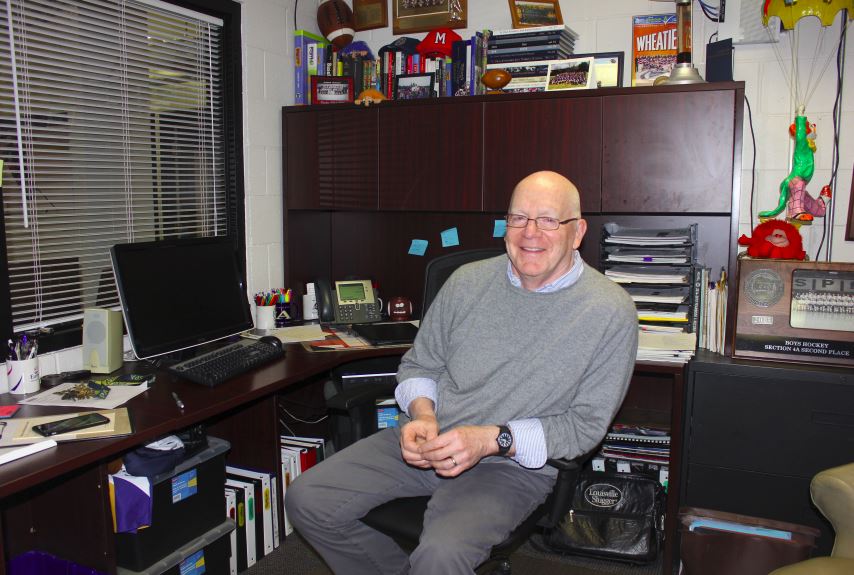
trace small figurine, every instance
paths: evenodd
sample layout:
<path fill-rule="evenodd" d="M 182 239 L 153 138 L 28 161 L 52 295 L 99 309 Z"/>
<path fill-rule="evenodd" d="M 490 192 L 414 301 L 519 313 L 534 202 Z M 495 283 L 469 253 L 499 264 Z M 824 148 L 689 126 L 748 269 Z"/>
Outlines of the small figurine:
<path fill-rule="evenodd" d="M 804 108 L 800 107 L 794 123 L 790 128 L 790 133 L 795 139 L 791 172 L 781 183 L 779 189 L 779 201 L 777 207 L 771 210 L 759 212 L 759 219 L 775 218 L 786 207 L 789 197 L 789 185 L 792 179 L 797 177 L 802 179 L 805 185 L 811 180 L 815 167 L 814 157 L 815 147 L 814 141 L 815 137 L 815 126 L 809 123 L 804 113 Z"/>
<path fill-rule="evenodd" d="M 378 103 L 387 99 L 380 91 L 374 88 L 369 88 L 364 90 L 360 93 L 355 101 L 356 106 L 364 104 L 364 106 L 369 107 L 373 103 Z"/>
<path fill-rule="evenodd" d="M 823 217 L 832 194 L 830 186 L 826 184 L 822 189 L 818 199 L 813 198 L 806 189 L 806 183 L 801 177 L 793 177 L 789 183 L 789 197 L 787 203 L 787 213 L 789 221 L 798 222 L 804 225 L 810 225 L 815 217 Z"/>
<path fill-rule="evenodd" d="M 806 256 L 799 231 L 794 225 L 783 220 L 771 219 L 763 222 L 754 228 L 751 238 L 743 234 L 738 240 L 738 244 L 747 246 L 747 254 L 751 257 L 757 258 L 788 259 L 804 260 Z"/>

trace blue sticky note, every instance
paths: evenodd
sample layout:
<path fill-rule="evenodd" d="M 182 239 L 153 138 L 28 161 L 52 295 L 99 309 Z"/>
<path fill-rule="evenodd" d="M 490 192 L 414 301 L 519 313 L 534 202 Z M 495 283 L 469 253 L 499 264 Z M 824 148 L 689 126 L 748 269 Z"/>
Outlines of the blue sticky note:
<path fill-rule="evenodd" d="M 502 219 L 495 219 L 494 224 L 493 237 L 498 238 L 504 237 L 506 234 L 506 220 Z"/>
<path fill-rule="evenodd" d="M 428 241 L 420 239 L 412 239 L 411 245 L 407 254 L 412 255 L 423 256 L 426 252 L 428 245 Z"/>
<path fill-rule="evenodd" d="M 442 247 L 446 247 L 459 246 L 458 230 L 454 227 L 441 232 Z"/>

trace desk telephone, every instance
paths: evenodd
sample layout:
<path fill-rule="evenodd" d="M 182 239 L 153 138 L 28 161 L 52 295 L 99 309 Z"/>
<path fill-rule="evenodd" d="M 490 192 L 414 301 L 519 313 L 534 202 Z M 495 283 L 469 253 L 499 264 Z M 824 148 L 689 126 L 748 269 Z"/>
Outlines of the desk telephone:
<path fill-rule="evenodd" d="M 334 281 L 334 290 L 328 280 L 318 279 L 315 283 L 318 313 L 321 323 L 347 324 L 377 322 L 381 320 L 381 310 L 382 302 L 377 296 L 370 280 L 356 280 Z"/>

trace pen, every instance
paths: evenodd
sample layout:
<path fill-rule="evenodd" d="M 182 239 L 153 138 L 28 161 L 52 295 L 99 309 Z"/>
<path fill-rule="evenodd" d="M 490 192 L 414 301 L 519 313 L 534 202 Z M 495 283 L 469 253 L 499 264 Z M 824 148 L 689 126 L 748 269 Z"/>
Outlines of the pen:
<path fill-rule="evenodd" d="M 185 405 L 184 404 L 179 397 L 176 392 L 172 392 L 172 395 L 178 408 L 183 411 L 185 409 Z"/>

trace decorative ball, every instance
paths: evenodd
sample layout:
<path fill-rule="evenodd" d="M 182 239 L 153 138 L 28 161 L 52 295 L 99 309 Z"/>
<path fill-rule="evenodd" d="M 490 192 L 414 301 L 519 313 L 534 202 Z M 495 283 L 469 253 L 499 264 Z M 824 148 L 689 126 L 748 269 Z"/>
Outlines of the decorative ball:
<path fill-rule="evenodd" d="M 354 18 L 351 8 L 342 0 L 323 0 L 318 7 L 317 14 L 317 20 L 321 33 L 335 46 L 340 49 L 344 48 L 353 40 L 354 30 Z"/>
<path fill-rule="evenodd" d="M 493 90 L 499 90 L 508 84 L 512 78 L 510 73 L 502 69 L 493 69 L 488 71 L 482 76 L 481 80 L 484 85 Z"/>
<path fill-rule="evenodd" d="M 398 296 L 390 299 L 387 306 L 387 313 L 390 319 L 394 321 L 409 321 L 413 312 L 413 306 L 410 299 L 402 296 Z"/>

